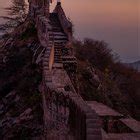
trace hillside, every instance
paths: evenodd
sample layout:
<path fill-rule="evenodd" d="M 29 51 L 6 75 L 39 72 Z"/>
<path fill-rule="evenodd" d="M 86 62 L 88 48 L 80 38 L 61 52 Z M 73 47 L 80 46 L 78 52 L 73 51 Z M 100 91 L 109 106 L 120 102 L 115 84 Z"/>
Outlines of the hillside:
<path fill-rule="evenodd" d="M 39 85 L 41 81 L 42 76 L 40 75 L 42 74 L 40 66 L 35 63 L 34 60 L 35 57 L 34 54 L 37 48 L 38 40 L 36 35 L 36 31 L 32 22 L 27 21 L 18 27 L 17 27 L 15 31 L 6 37 L 3 42 L 3 46 L 0 47 L 0 139 L 18 139 L 38 137 L 42 136 L 43 130 L 43 118 L 42 101 L 41 94 L 39 90 Z"/>
<path fill-rule="evenodd" d="M 136 62 L 126 64 L 128 65 L 128 66 L 133 68 L 139 71 L 140 71 L 140 61 L 136 61 Z"/>
<path fill-rule="evenodd" d="M 90 39 L 86 39 L 82 42 L 76 41 L 74 44 L 76 52 L 76 56 L 78 60 L 78 72 L 77 76 L 78 76 L 79 91 L 82 96 L 85 100 L 95 100 L 103 103 L 115 109 L 124 114 L 129 116 L 129 115 L 139 120 L 140 112 L 140 108 L 139 104 L 140 100 L 140 73 L 139 73 L 133 69 L 125 66 L 125 65 L 121 63 L 112 55 L 112 51 L 108 48 L 106 43 Z"/>
<path fill-rule="evenodd" d="M 36 30 L 32 22 L 27 21 L 18 27 L 12 34 L 8 35 L 5 39 L 4 44 L 0 49 L 0 92 L 0 135 L 3 139 L 18 138 L 24 138 L 28 137 L 32 138 L 36 137 L 40 138 L 43 133 L 43 115 L 41 94 L 39 89 L 42 79 L 42 70 L 40 63 L 36 63 L 42 51 L 42 48 L 39 44 L 38 39 L 36 35 Z M 76 73 L 77 79 L 78 91 L 82 96 L 85 101 L 98 101 L 103 103 L 117 110 L 127 116 L 131 116 L 139 120 L 140 112 L 139 113 L 140 86 L 139 88 L 140 80 L 140 73 L 132 69 L 128 68 L 122 64 L 117 61 L 112 54 L 111 50 L 107 46 L 105 42 L 98 41 L 90 39 L 86 39 L 82 42 L 78 41 L 74 41 L 73 45 L 75 49 L 75 54 L 77 58 L 78 64 L 77 75 Z"/>

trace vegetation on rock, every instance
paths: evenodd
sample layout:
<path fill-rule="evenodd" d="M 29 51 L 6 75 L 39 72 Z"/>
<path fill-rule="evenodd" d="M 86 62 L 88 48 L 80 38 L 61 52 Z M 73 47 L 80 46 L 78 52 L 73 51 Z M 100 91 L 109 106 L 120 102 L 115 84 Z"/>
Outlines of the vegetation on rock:
<path fill-rule="evenodd" d="M 41 136 L 43 132 L 43 118 L 42 101 L 41 94 L 39 90 L 39 86 L 41 83 L 42 78 L 42 74 L 41 67 L 33 61 L 34 50 L 30 49 L 34 48 L 34 44 L 38 44 L 37 34 L 33 23 L 27 21 L 24 23 L 8 36 L 10 40 L 10 44 L 6 43 L 8 39 L 5 39 L 5 45 L 0 48 L 0 65 L 2 66 L 0 70 L 0 107 L 1 105 L 0 112 L 0 137 L 4 139 L 14 139 L 18 138 L 22 139 L 27 137 L 28 138 Z M 15 38 L 11 39 L 10 38 Z"/>
<path fill-rule="evenodd" d="M 77 74 L 78 78 L 79 91 L 82 96 L 85 100 L 95 100 L 103 103 L 115 109 L 124 114 L 133 116 L 134 117 L 139 120 L 140 112 L 140 108 L 139 104 L 140 100 L 140 86 L 139 88 L 140 82 L 140 73 L 137 71 L 131 68 L 126 67 L 125 65 L 120 62 L 119 61 L 118 57 L 114 56 L 111 50 L 108 48 L 106 43 L 102 41 L 98 41 L 90 39 L 85 39 L 83 42 L 77 41 L 74 42 L 75 51 L 78 62 L 78 70 Z"/>
<path fill-rule="evenodd" d="M 0 47 L 0 114 L 0 137 L 4 139 L 19 139 L 36 137 L 40 137 L 43 133 L 43 119 L 42 98 L 39 89 L 42 79 L 42 67 L 38 64 L 35 63 L 35 60 L 42 50 L 41 46 L 40 46 L 38 41 L 37 34 L 34 23 L 26 18 L 26 21 L 22 23 L 18 24 L 17 28 L 11 33 L 5 36 L 2 47 Z M 112 52 L 108 47 L 107 43 L 100 41 L 89 39 L 85 39 L 83 42 L 79 41 L 74 41 L 73 45 L 75 49 L 75 53 L 78 63 L 77 75 L 78 83 L 78 90 L 84 100 L 88 101 L 93 100 L 101 102 L 113 108 L 126 115 L 129 115 L 139 120 L 140 112 L 140 108 L 139 104 L 140 100 L 140 86 L 140 73 L 133 69 L 127 67 L 118 61 L 118 57 L 114 56 Z M 18 13 L 18 9 L 16 8 L 14 13 Z M 22 117 L 23 121 L 19 121 Z M 20 6 L 24 9 L 25 11 L 24 7 Z"/>
<path fill-rule="evenodd" d="M 6 34 L 10 31 L 14 29 L 14 27 L 15 27 L 23 23 L 25 20 L 27 16 L 28 8 L 27 8 L 28 6 L 26 2 L 24 1 L 26 0 L 12 0 L 11 3 L 11 5 L 9 7 L 5 8 L 5 10 L 7 13 L 7 15 L 5 16 L 1 16 L 0 18 L 4 20 L 5 22 L 2 24 L 0 24 L 0 31 L 4 32 L 4 34 Z"/>

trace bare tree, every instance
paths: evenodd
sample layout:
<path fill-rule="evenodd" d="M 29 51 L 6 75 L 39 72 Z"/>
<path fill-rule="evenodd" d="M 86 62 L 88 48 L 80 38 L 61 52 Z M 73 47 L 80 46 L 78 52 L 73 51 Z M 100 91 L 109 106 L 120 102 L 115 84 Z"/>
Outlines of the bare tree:
<path fill-rule="evenodd" d="M 12 0 L 12 5 L 11 3 L 10 7 L 5 8 L 6 12 L 7 12 L 7 16 L 1 16 L 0 18 L 4 18 L 2 19 L 6 20 L 6 23 L 0 25 L 0 30 L 4 32 L 8 32 L 9 30 L 14 29 L 12 28 L 20 24 L 25 20 L 27 13 L 28 9 L 27 11 L 28 6 L 26 2 L 24 1 L 26 0 Z"/>

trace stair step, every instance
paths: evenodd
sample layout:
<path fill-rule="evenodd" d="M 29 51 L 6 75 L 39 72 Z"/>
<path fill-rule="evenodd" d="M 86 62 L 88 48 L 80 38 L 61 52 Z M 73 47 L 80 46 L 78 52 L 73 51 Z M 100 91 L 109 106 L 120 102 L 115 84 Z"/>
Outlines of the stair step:
<path fill-rule="evenodd" d="M 50 50 L 48 50 L 43 54 L 45 55 L 49 55 L 50 54 Z"/>
<path fill-rule="evenodd" d="M 49 67 L 44 67 L 44 70 L 48 71 L 49 69 Z"/>
<path fill-rule="evenodd" d="M 62 61 L 55 61 L 55 63 L 60 63 L 61 65 Z"/>
<path fill-rule="evenodd" d="M 56 62 L 57 61 L 62 61 L 62 59 L 60 58 L 54 58 Z"/>
<path fill-rule="evenodd" d="M 52 78 L 46 79 L 48 78 L 45 78 L 45 82 L 52 82 Z"/>
<path fill-rule="evenodd" d="M 61 56 L 61 54 L 55 54 L 54 57 L 56 58 L 60 58 Z"/>
<path fill-rule="evenodd" d="M 62 32 L 53 32 L 48 35 L 58 36 L 56 35 L 63 36 L 67 36 Z"/>
<path fill-rule="evenodd" d="M 58 54 L 55 54 L 54 57 L 56 58 L 60 58 L 62 56 Z"/>
<path fill-rule="evenodd" d="M 47 65 L 48 67 L 49 63 L 48 62 L 44 62 L 43 65 L 46 66 Z"/>
<path fill-rule="evenodd" d="M 44 55 L 44 58 L 47 59 L 51 56 L 49 55 Z"/>
<path fill-rule="evenodd" d="M 62 48 L 58 49 L 55 49 L 55 53 L 61 53 L 62 52 L 61 49 Z"/>
<path fill-rule="evenodd" d="M 54 39 L 67 39 L 67 36 L 64 36 L 56 35 L 55 34 Z"/>
<path fill-rule="evenodd" d="M 59 56 L 54 56 L 54 59 L 61 59 L 62 61 L 61 55 Z"/>
<path fill-rule="evenodd" d="M 66 43 L 68 41 L 64 40 L 54 40 L 54 43 Z"/>
<path fill-rule="evenodd" d="M 45 74 L 47 75 L 51 75 L 51 72 L 50 71 L 46 71 Z"/>

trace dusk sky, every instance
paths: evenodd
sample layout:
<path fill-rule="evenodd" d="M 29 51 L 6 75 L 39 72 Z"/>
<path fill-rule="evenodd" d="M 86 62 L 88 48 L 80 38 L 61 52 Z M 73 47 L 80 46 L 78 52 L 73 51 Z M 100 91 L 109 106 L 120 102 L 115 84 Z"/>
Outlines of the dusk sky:
<path fill-rule="evenodd" d="M 138 0 L 85 0 L 87 1 L 81 0 L 62 0 L 62 4 L 66 12 L 68 17 L 73 21 L 74 27 L 75 37 L 79 39 L 82 39 L 86 37 L 101 40 L 103 40 L 108 43 L 110 48 L 115 52 L 118 53 L 122 61 L 129 62 L 135 61 L 140 59 L 140 43 L 138 43 L 138 40 L 140 40 L 140 36 L 138 35 L 140 31 L 140 1 Z M 7 6 L 8 6 L 10 0 L 0 0 L 0 15 L 4 14 L 2 8 L 2 7 Z"/>

